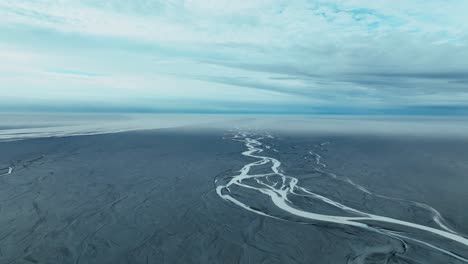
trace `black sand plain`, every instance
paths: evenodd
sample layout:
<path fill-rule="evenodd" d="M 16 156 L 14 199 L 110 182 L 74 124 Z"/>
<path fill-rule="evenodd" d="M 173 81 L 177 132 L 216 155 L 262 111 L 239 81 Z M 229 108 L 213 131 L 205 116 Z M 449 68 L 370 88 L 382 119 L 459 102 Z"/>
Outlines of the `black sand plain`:
<path fill-rule="evenodd" d="M 175 129 L 160 130 L 2 142 L 0 148 L 0 173 L 6 173 L 9 166 L 14 168 L 12 173 L 0 176 L 0 263 L 293 263 L 465 263 L 415 241 L 408 241 L 408 248 L 402 251 L 401 241 L 364 229 L 316 221 L 298 221 L 284 213 L 284 219 L 276 219 L 252 213 L 220 198 L 215 191 L 215 179 L 233 174 L 251 160 L 240 153 L 246 149 L 243 144 L 229 139 L 231 132 L 217 130 Z M 264 140 L 274 150 L 267 153 L 281 161 L 283 171 L 298 178 L 303 184 L 336 200 L 378 214 L 433 226 L 429 215 L 404 201 L 412 200 L 428 204 L 437 209 L 451 227 L 464 234 L 468 234 L 468 141 L 460 139 L 412 138 L 385 136 L 278 134 L 272 133 L 276 138 Z M 320 176 L 310 150 L 319 153 L 328 170 L 338 175 L 343 175 L 378 194 L 401 198 L 403 201 L 390 201 L 362 194 L 344 184 L 337 184 Z M 417 238 L 437 245 L 468 259 L 468 248 L 425 234 L 416 234 Z M 261 210 L 268 211 L 273 208 L 265 207 Z"/>

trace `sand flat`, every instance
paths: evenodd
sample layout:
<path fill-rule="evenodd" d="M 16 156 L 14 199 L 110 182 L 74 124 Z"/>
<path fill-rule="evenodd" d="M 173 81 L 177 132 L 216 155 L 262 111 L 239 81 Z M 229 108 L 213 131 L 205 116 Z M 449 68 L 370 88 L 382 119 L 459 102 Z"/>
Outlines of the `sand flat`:
<path fill-rule="evenodd" d="M 233 131 L 191 129 L 163 129 L 157 130 L 97 135 L 35 139 L 0 143 L 0 167 L 15 167 L 11 174 L 0 178 L 0 263 L 310 263 L 314 261 L 321 263 L 409 263 L 424 262 L 430 255 L 432 263 L 465 263 L 461 260 L 423 244 L 433 245 L 467 258 L 467 250 L 464 246 L 427 233 L 419 233 L 406 239 L 401 236 L 390 237 L 363 228 L 319 221 L 298 217 L 274 206 L 268 198 L 248 190 L 234 193 L 239 200 L 252 202 L 252 208 L 276 217 L 274 218 L 252 212 L 220 198 L 216 192 L 217 179 L 232 178 L 246 164 L 255 160 L 242 154 L 247 148 L 240 142 L 231 140 Z M 464 140 L 404 141 L 406 147 L 395 145 L 402 140 L 391 136 L 358 139 L 354 136 L 302 135 L 274 131 L 263 138 L 264 154 L 281 162 L 277 169 L 298 179 L 301 186 L 339 202 L 369 212 L 436 228 L 436 223 L 421 218 L 431 216 L 426 210 L 410 204 L 369 197 L 347 183 L 320 175 L 316 168 L 326 169 L 340 176 L 345 176 L 373 192 L 429 203 L 439 210 L 449 226 L 463 233 L 466 229 L 461 187 L 449 193 L 437 178 L 439 174 L 465 185 L 465 167 L 454 167 L 453 162 L 461 163 L 466 158 L 462 149 L 468 145 Z M 295 207 L 322 213 L 339 212 L 331 210 L 330 204 L 295 197 L 291 201 Z M 397 176 L 386 168 L 390 161 L 396 172 L 401 160 L 407 160 L 419 153 L 418 160 L 411 163 L 416 171 L 424 171 L 424 175 L 406 172 L 404 167 L 399 169 L 406 181 L 393 180 Z M 445 159 L 439 159 L 436 164 L 428 153 L 445 153 Z M 381 227 L 411 233 L 412 230 L 390 225 Z M 456 155 L 448 156 L 449 150 L 441 147 L 457 147 Z M 366 168 L 363 156 L 373 156 L 372 162 Z M 392 179 L 392 184 L 382 180 L 380 186 L 375 178 Z M 417 179 L 424 176 L 424 185 L 416 184 Z M 431 194 L 445 198 L 440 199 L 426 198 Z M 372 152 L 368 149 L 372 144 L 379 145 Z M 394 154 L 395 149 L 402 150 L 398 155 Z M 438 172 L 432 175 L 426 175 L 430 171 Z M 425 192 L 417 187 L 424 186 Z M 408 196 L 413 189 L 416 193 Z"/>

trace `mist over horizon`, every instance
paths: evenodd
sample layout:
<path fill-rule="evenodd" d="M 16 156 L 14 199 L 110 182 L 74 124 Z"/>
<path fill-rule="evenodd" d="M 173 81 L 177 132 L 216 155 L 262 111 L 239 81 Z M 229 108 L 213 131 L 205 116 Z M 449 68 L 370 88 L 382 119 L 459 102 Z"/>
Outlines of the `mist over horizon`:
<path fill-rule="evenodd" d="M 468 139 L 468 119 L 464 116 L 448 116 L 378 115 L 326 115 L 262 114 L 189 114 L 115 113 L 34 113 L 0 113 L 0 141 L 21 140 L 25 139 L 118 133 L 132 131 L 151 131 L 160 129 L 196 131 L 200 129 L 206 131 L 225 131 L 242 130 L 265 131 L 293 134 L 324 135 L 341 135 L 346 136 L 360 135 L 375 136 L 397 136 L 415 138 L 447 138 Z"/>

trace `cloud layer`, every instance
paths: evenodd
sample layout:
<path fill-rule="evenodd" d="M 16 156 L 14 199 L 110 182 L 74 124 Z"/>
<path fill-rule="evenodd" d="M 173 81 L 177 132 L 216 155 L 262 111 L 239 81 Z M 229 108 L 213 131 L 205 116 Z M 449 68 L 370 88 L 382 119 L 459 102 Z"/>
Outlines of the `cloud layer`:
<path fill-rule="evenodd" d="M 211 0 L 161 1 L 64 1 L 56 0 L 14 1 L 2 0 L 0 4 L 0 58 L 3 62 L 0 66 L 0 103 L 4 109 L 36 106 L 129 109 L 176 111 L 289 112 L 357 111 L 362 112 L 420 109 L 431 109 L 431 114 L 439 109 L 459 111 L 468 107 L 468 19 L 465 14 L 468 3 L 462 0 L 434 1 L 379 1 L 363 0 L 293 1 L 271 0 L 243 1 Z"/>

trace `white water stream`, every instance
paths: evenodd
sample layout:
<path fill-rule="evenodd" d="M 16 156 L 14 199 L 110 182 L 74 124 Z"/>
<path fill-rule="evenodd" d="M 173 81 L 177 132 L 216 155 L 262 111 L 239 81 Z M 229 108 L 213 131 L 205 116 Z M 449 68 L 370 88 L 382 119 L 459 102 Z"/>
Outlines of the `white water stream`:
<path fill-rule="evenodd" d="M 458 243 L 468 248 L 468 239 L 447 226 L 441 214 L 435 209 L 423 203 L 406 201 L 428 211 L 439 228 L 431 227 L 415 223 L 361 211 L 316 193 L 302 186 L 297 178 L 285 174 L 280 170 L 281 162 L 271 157 L 260 155 L 265 149 L 261 141 L 264 137 L 239 133 L 233 136 L 233 140 L 244 143 L 247 149 L 241 154 L 256 160 L 243 166 L 238 175 L 234 175 L 228 182 L 216 181 L 216 192 L 223 199 L 247 210 L 261 215 L 281 219 L 280 217 L 261 211 L 238 199 L 231 192 L 230 188 L 238 187 L 256 191 L 260 195 L 266 195 L 276 207 L 288 213 L 305 219 L 357 227 L 376 232 L 403 241 L 412 241 L 418 243 L 464 262 L 468 263 L 468 259 L 448 250 L 422 240 L 385 229 L 381 224 L 389 224 L 403 226 L 415 230 L 426 232 Z M 289 196 L 303 196 L 319 200 L 356 216 L 345 216 L 321 214 L 301 208 L 292 203 Z M 370 194 L 387 199 L 404 201 L 400 199 L 375 194 L 347 178 L 339 178 L 350 184 L 358 190 Z M 326 167 L 320 155 L 312 151 L 308 153 L 313 155 L 319 172 L 328 173 L 330 177 L 338 178 L 338 176 L 320 169 Z M 251 173 L 252 168 L 271 163 L 270 172 L 258 174 Z M 279 181 L 270 180 L 273 176 L 280 177 Z M 253 179 L 256 184 L 252 184 L 248 179 Z"/>

